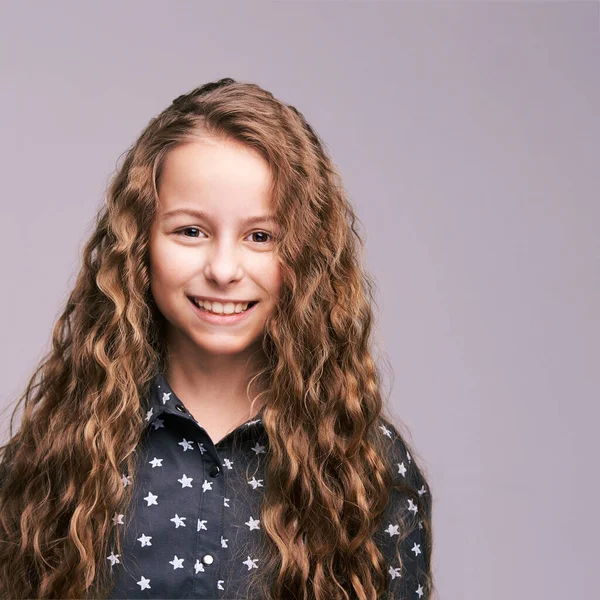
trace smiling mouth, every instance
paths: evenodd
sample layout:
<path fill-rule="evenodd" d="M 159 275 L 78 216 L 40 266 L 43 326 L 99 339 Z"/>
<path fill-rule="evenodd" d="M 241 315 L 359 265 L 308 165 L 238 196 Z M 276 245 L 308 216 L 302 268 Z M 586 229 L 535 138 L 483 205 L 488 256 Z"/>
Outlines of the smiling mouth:
<path fill-rule="evenodd" d="M 188 296 L 188 298 L 194 305 L 196 307 L 200 310 L 204 311 L 210 314 L 218 315 L 223 316 L 232 316 L 242 314 L 246 312 L 252 308 L 252 307 L 258 303 L 258 301 L 250 301 L 245 309 L 239 312 L 226 313 L 224 312 L 217 312 L 204 308 L 204 306 L 200 304 L 192 297 Z"/>

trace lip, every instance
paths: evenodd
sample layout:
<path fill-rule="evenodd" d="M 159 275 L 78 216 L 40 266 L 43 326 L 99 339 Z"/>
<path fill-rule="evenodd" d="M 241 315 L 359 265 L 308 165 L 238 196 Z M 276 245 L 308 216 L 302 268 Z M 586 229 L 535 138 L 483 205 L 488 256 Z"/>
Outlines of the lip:
<path fill-rule="evenodd" d="M 204 321 L 212 324 L 221 325 L 233 325 L 241 322 L 250 316 L 258 304 L 258 302 L 244 312 L 238 313 L 233 313 L 230 315 L 217 315 L 201 309 L 196 306 L 192 300 L 188 297 L 191 306 L 195 314 Z"/>
<path fill-rule="evenodd" d="M 257 301 L 255 300 L 251 300 L 229 299 L 222 299 L 211 297 L 206 297 L 198 295 L 198 296 L 194 295 L 190 295 L 187 297 L 192 297 L 203 300 L 208 301 L 212 303 L 215 302 L 219 302 L 223 304 L 230 302 L 236 304 L 240 303 L 242 304 Z"/>

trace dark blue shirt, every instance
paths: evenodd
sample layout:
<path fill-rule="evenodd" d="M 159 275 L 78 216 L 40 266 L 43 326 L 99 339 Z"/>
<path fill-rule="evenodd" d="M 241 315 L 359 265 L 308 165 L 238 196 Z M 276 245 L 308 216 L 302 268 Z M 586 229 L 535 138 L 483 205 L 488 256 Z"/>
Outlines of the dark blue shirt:
<path fill-rule="evenodd" d="M 167 598 L 236 599 L 246 597 L 248 577 L 261 567 L 260 557 L 253 549 L 262 539 L 260 515 L 265 484 L 264 467 L 268 451 L 268 438 L 261 419 L 263 408 L 255 416 L 226 435 L 216 445 L 171 389 L 162 373 L 153 382 L 148 400 L 147 429 L 141 448 L 141 460 L 134 487 L 130 515 L 114 515 L 114 523 L 121 525 L 122 557 L 115 550 L 107 557 L 116 583 L 110 598 Z M 374 540 L 385 557 L 391 580 L 391 599 L 425 600 L 423 574 L 426 570 L 421 534 L 422 524 L 414 501 L 393 493 L 385 517 Z M 398 471 L 397 477 L 410 481 L 420 496 L 428 493 L 423 481 L 411 467 L 412 460 L 395 428 L 383 418 L 379 429 L 389 442 L 389 449 Z M 399 547 L 405 568 L 400 569 L 395 553 L 399 522 L 394 516 L 400 509 L 415 526 Z M 123 474 L 123 486 L 133 484 L 132 474 Z"/>

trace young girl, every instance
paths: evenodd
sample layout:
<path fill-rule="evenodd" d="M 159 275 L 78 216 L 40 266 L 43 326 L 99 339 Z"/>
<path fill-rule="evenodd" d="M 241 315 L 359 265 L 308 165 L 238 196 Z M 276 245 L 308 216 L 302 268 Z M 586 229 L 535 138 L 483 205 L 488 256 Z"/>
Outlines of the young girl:
<path fill-rule="evenodd" d="M 424 600 L 432 597 L 431 554 L 431 493 L 416 458 L 387 411 L 381 390 L 381 377 L 371 353 L 372 284 L 361 263 L 362 240 L 354 227 L 356 218 L 323 143 L 298 110 L 259 87 L 225 78 L 181 96 L 149 123 L 127 155 L 112 182 L 84 256 L 77 282 L 55 327 L 51 351 L 44 357 L 12 413 L 9 442 L 0 448 L 0 592 L 1 598 L 252 598 L 320 600 L 386 598 Z M 21 425 L 13 436 L 14 413 L 24 400 Z"/>

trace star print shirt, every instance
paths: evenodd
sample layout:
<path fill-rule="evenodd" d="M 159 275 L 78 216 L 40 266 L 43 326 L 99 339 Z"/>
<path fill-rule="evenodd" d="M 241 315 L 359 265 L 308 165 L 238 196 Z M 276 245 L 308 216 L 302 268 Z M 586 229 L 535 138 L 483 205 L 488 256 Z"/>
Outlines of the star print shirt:
<path fill-rule="evenodd" d="M 152 383 L 148 399 L 147 428 L 140 451 L 141 459 L 133 490 L 132 502 L 127 515 L 115 514 L 113 519 L 121 534 L 122 555 L 116 554 L 116 547 L 107 558 L 115 585 L 109 598 L 157 598 L 238 599 L 246 597 L 248 579 L 261 567 L 260 555 L 254 549 L 262 534 L 260 518 L 262 496 L 265 484 L 264 467 L 268 449 L 267 435 L 260 418 L 262 411 L 214 444 L 209 436 L 174 393 L 163 374 L 159 374 Z M 428 600 L 424 595 L 424 575 L 429 567 L 425 562 L 421 530 L 423 526 L 413 501 L 392 492 L 381 527 L 373 539 L 384 556 L 390 576 L 390 599 Z M 409 481 L 420 496 L 429 494 L 423 481 L 414 477 L 417 473 L 411 466 L 411 457 L 393 425 L 382 419 L 379 429 L 389 447 L 399 477 Z M 395 554 L 400 532 L 399 511 L 413 526 L 409 534 L 399 545 L 402 567 Z M 133 484 L 133 475 L 123 474 L 123 486 Z"/>

